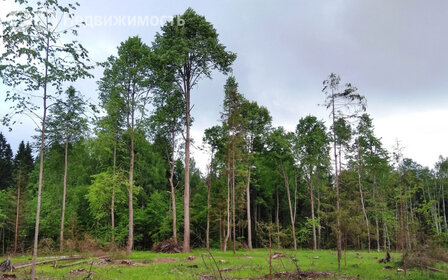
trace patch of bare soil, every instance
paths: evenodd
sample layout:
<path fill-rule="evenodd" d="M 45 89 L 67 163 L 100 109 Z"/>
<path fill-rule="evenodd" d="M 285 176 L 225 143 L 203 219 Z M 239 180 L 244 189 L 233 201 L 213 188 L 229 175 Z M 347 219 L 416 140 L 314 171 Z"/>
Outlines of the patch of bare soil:
<path fill-rule="evenodd" d="M 283 258 L 286 256 L 282 253 L 278 252 L 274 252 L 273 257 L 272 255 L 272 259 Z"/>
<path fill-rule="evenodd" d="M 174 262 L 179 260 L 179 258 L 171 257 L 160 257 L 162 258 L 158 258 L 154 261 L 157 263 L 169 263 Z"/>
<path fill-rule="evenodd" d="M 289 280 L 296 279 L 322 279 L 329 278 L 334 276 L 334 274 L 327 272 L 315 272 L 309 271 L 311 272 L 280 272 L 274 273 L 271 275 L 266 275 L 260 278 L 249 278 L 246 280 L 256 280 L 277 279 L 291 279 Z M 202 274 L 204 275 L 200 275 L 200 280 L 210 280 L 215 279 L 217 278 L 213 275 L 207 274 Z M 348 277 L 342 276 L 341 280 L 342 279 L 350 280 L 354 279 L 358 279 L 355 277 Z"/>
<path fill-rule="evenodd" d="M 86 273 L 87 273 L 89 272 L 85 269 L 83 268 L 80 268 L 72 270 L 69 272 L 71 274 L 78 275 Z"/>
<path fill-rule="evenodd" d="M 111 263 L 111 261 L 107 261 L 103 259 L 98 259 L 100 260 L 95 260 L 91 262 L 92 264 L 100 267 L 104 267 L 105 266 L 109 263 Z"/>
<path fill-rule="evenodd" d="M 134 264 L 134 262 L 130 260 L 122 260 L 118 263 L 122 265 L 133 266 Z"/>
<path fill-rule="evenodd" d="M 14 274 L 3 274 L 2 278 L 1 276 L 0 279 L 0 280 L 7 279 L 17 279 L 17 276 Z"/>
<path fill-rule="evenodd" d="M 272 275 L 272 279 L 320 279 L 327 278 L 333 276 L 333 274 L 328 272 L 279 272 Z M 269 279 L 270 275 L 265 275 L 263 279 Z"/>

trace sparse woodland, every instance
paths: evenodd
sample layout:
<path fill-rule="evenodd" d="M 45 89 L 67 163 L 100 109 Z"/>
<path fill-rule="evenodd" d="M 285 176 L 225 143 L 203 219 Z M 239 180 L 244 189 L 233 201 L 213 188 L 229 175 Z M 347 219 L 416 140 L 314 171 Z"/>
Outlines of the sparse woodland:
<path fill-rule="evenodd" d="M 429 242 L 444 246 L 448 244 L 447 204 L 448 158 L 441 157 L 431 170 L 406 157 L 399 142 L 392 150 L 386 149 L 375 132 L 375 120 L 370 117 L 368 107 L 369 93 L 355 87 L 356 81 L 344 81 L 343 73 L 322 77 L 322 109 L 327 111 L 328 119 L 319 119 L 311 115 L 298 119 L 295 131 L 272 126 L 272 118 L 268 109 L 245 97 L 238 87 L 238 77 L 232 75 L 232 64 L 238 56 L 220 42 L 218 32 L 206 18 L 189 9 L 163 26 L 152 42 L 144 42 L 140 37 L 131 37 L 120 44 L 107 60 L 97 65 L 90 61 L 87 50 L 76 40 L 77 28 L 57 32 L 57 15 L 68 13 L 75 16 L 76 5 L 62 6 L 56 1 L 44 1 L 28 9 L 29 13 L 15 14 L 4 21 L 3 41 L 7 50 L 0 58 L 0 76 L 8 91 L 0 94 L 14 105 L 14 114 L 2 115 L 4 128 L 22 129 L 15 119 L 20 116 L 32 116 L 37 125 L 36 138 L 29 143 L 20 143 L 17 151 L 12 151 L 5 136 L 0 133 L 0 255 L 33 253 L 35 257 L 48 251 L 75 252 L 82 250 L 84 242 L 111 249 L 120 248 L 129 254 L 134 250 L 149 250 L 158 242 L 173 238 L 187 253 L 193 248 L 211 248 L 227 251 L 269 247 L 280 248 L 336 249 L 339 266 L 344 248 L 383 252 L 396 251 L 404 255 Z M 197 84 L 220 73 L 228 76 L 223 91 L 221 122 L 205 130 L 203 139 L 192 139 L 190 132 L 196 114 L 201 114 L 190 101 Z M 76 80 L 91 77 L 92 67 L 99 67 L 104 74 L 97 78 L 97 103 L 91 104 L 85 96 L 91 94 L 76 90 Z M 200 172 L 192 155 L 192 148 L 208 151 L 207 172 Z M 38 15 L 43 19 L 26 29 L 16 28 L 30 15 Z"/>

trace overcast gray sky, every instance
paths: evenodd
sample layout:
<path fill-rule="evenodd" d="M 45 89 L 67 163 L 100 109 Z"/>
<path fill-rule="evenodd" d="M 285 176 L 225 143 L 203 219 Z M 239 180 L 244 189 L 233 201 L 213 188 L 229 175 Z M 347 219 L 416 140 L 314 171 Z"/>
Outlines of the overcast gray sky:
<path fill-rule="evenodd" d="M 256 101 L 270 110 L 274 125 L 293 130 L 299 119 L 309 114 L 315 115 L 324 120 L 328 120 L 328 112 L 320 105 L 323 101 L 322 82 L 331 72 L 339 73 L 344 82 L 353 82 L 368 99 L 368 112 L 373 117 L 377 135 L 382 138 L 386 148 L 390 148 L 396 139 L 402 141 L 405 156 L 431 168 L 440 154 L 448 157 L 448 95 L 446 91 L 448 87 L 448 38 L 446 34 L 448 1 L 437 1 L 387 0 L 381 1 L 335 0 L 321 1 L 235 0 L 213 1 L 207 0 L 185 1 L 137 1 L 133 0 L 119 1 L 96 0 L 92 1 L 79 1 L 81 6 L 76 14 L 86 19 L 97 16 L 103 19 L 111 17 L 153 17 L 153 22 L 163 17 L 182 13 L 186 8 L 191 7 L 213 24 L 220 35 L 221 42 L 238 55 L 233 68 L 242 93 L 249 99 Z M 93 60 L 99 62 L 112 54 L 116 54 L 116 47 L 130 36 L 138 35 L 150 45 L 156 32 L 160 30 L 160 25 L 118 24 L 114 26 L 104 23 L 81 28 L 79 39 L 89 51 Z M 202 80 L 192 94 L 194 123 L 192 133 L 199 144 L 204 129 L 218 123 L 223 95 L 224 76 L 216 72 L 212 80 Z M 11 134 L 2 129 L 15 151 L 20 139 L 28 140 L 33 133 L 32 122 L 26 121 L 21 126 L 17 125 Z M 75 86 L 87 96 L 96 96 L 96 80 L 101 77 L 101 71 L 95 70 L 95 80 L 77 82 Z M 11 0 L 0 1 L 0 17 L 4 17 L 5 12 L 14 8 Z M 207 157 L 198 150 L 193 154 L 203 169 Z M 0 109 L 3 113 L 7 110 L 7 104 L 1 103 Z M 3 96 L 5 87 L 0 87 Z"/>

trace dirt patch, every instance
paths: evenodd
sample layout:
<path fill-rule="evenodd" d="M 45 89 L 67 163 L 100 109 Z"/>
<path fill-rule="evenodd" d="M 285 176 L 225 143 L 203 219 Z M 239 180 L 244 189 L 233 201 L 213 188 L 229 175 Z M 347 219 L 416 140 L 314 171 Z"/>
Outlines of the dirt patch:
<path fill-rule="evenodd" d="M 157 263 L 170 263 L 175 262 L 179 260 L 179 258 L 171 257 L 160 257 L 162 258 L 158 258 L 154 261 Z"/>
<path fill-rule="evenodd" d="M 133 266 L 134 264 L 134 262 L 130 260 L 121 260 L 119 263 L 119 264 L 129 266 Z"/>
<path fill-rule="evenodd" d="M 182 246 L 176 242 L 172 239 L 170 239 L 160 242 L 154 244 L 153 249 L 154 252 L 165 253 L 180 253 L 182 250 Z"/>
<path fill-rule="evenodd" d="M 88 273 L 86 269 L 82 268 L 78 268 L 78 269 L 71 270 L 69 273 L 74 275 L 78 275 L 86 273 Z"/>
<path fill-rule="evenodd" d="M 111 263 L 111 261 L 107 261 L 103 259 L 99 259 L 101 260 L 96 260 L 91 262 L 92 264 L 100 267 L 104 267 L 105 266 L 109 263 Z"/>
<path fill-rule="evenodd" d="M 329 272 L 314 272 L 310 271 L 308 272 L 280 272 L 274 273 L 270 276 L 269 274 L 259 278 L 249 278 L 246 280 L 256 280 L 277 279 L 291 279 L 289 280 L 296 279 L 322 279 L 334 277 L 334 274 L 333 274 Z M 210 280 L 215 279 L 217 278 L 213 275 L 207 274 L 202 274 L 204 275 L 200 275 L 200 280 Z M 342 275 L 340 279 L 353 280 L 358 278 L 355 277 L 350 277 L 344 276 Z"/>
<path fill-rule="evenodd" d="M 328 278 L 333 276 L 333 274 L 328 272 L 277 272 L 279 273 L 272 274 L 272 279 L 321 279 Z M 265 275 L 262 279 L 269 279 L 271 275 Z"/>
<path fill-rule="evenodd" d="M 273 257 L 272 255 L 272 259 L 284 258 L 286 256 L 282 253 L 278 252 L 274 252 Z"/>

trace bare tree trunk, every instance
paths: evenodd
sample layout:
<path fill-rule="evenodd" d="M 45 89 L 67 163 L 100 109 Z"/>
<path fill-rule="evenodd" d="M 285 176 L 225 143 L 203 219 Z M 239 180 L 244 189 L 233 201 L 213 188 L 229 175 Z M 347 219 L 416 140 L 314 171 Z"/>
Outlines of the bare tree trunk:
<path fill-rule="evenodd" d="M 18 236 L 18 226 L 19 222 L 20 204 L 21 185 L 21 179 L 22 175 L 20 169 L 19 172 L 18 176 L 17 193 L 16 212 L 15 230 L 14 247 L 14 254 L 15 256 L 17 252 Z"/>
<path fill-rule="evenodd" d="M 127 246 L 126 251 L 126 255 L 131 255 L 133 248 L 134 234 L 133 211 L 133 187 L 135 154 L 134 139 L 135 127 L 134 108 L 132 103 L 131 105 L 130 124 L 128 118 L 128 127 L 130 130 L 130 156 L 129 179 L 129 198 L 128 202 L 129 206 L 129 230 Z M 132 101 L 134 101 L 134 94 L 132 94 Z"/>
<path fill-rule="evenodd" d="M 405 239 L 404 224 L 403 209 L 403 205 L 402 192 L 401 177 L 400 180 L 400 224 L 401 248 L 403 261 L 404 273 L 405 277 L 406 275 L 406 262 L 405 243 Z"/>
<path fill-rule="evenodd" d="M 219 225 L 219 239 L 220 249 L 223 250 L 223 246 L 222 237 L 223 234 L 222 233 L 223 229 L 222 224 L 222 219 L 220 216 Z"/>
<path fill-rule="evenodd" d="M 227 230 L 226 235 L 224 241 L 224 250 L 222 251 L 226 252 L 227 248 L 227 244 L 228 240 L 230 237 L 230 191 L 231 187 L 230 180 L 230 152 L 228 152 L 227 174 Z"/>
<path fill-rule="evenodd" d="M 233 252 L 235 255 L 236 251 L 236 236 L 235 209 L 236 208 L 235 205 L 236 201 L 235 196 L 235 149 L 234 142 L 232 142 L 233 155 L 232 158 L 232 217 L 233 223 L 232 221 L 233 227 Z"/>
<path fill-rule="evenodd" d="M 211 207 L 210 202 L 211 188 L 212 184 L 213 168 L 213 157 L 214 151 L 212 148 L 211 154 L 212 152 L 211 160 L 210 160 L 209 179 L 207 191 L 207 217 L 206 236 L 206 247 L 208 251 L 210 248 L 210 242 L 209 238 L 210 230 L 210 211 Z"/>
<path fill-rule="evenodd" d="M 280 247 L 280 234 L 279 217 L 279 197 L 278 188 L 276 185 L 276 219 L 277 237 L 277 245 L 279 249 Z"/>
<path fill-rule="evenodd" d="M 321 236 L 321 232 L 320 209 L 320 190 L 319 185 L 320 187 L 319 181 L 316 182 L 318 182 L 317 187 L 318 185 L 317 194 L 317 209 L 318 229 L 318 249 L 320 249 Z M 319 176 L 320 175 L 316 174 L 317 180 L 319 180 Z"/>
<path fill-rule="evenodd" d="M 358 163 L 357 174 L 358 172 L 358 183 L 360 195 L 361 202 L 363 214 L 364 214 L 366 224 L 368 244 L 368 251 L 370 254 L 371 249 L 370 242 L 370 233 L 369 222 L 366 209 L 365 207 L 363 193 L 361 179 L 360 167 L 360 163 Z"/>
<path fill-rule="evenodd" d="M 314 195 L 312 179 L 312 174 L 310 173 L 309 181 L 310 193 L 310 201 L 311 215 L 313 226 L 313 251 L 316 251 L 317 249 L 317 244 L 316 229 L 314 211 Z"/>
<path fill-rule="evenodd" d="M 383 240 L 384 250 L 387 251 L 387 228 L 386 223 L 387 222 L 383 221 Z"/>
<path fill-rule="evenodd" d="M 380 237 L 379 224 L 377 214 L 375 216 L 376 232 L 377 246 L 377 250 L 379 253 L 381 249 L 380 242 Z M 374 184 L 373 199 L 373 200 L 376 205 L 376 200 L 377 186 L 376 175 L 374 175 L 373 180 Z"/>
<path fill-rule="evenodd" d="M 338 267 L 338 271 L 340 271 L 341 251 L 341 235 L 340 216 L 340 212 L 339 189 L 339 183 L 338 164 L 337 147 L 337 143 L 335 127 L 335 108 L 334 91 L 332 90 L 332 111 L 333 133 L 333 146 L 335 161 L 335 177 L 336 199 L 336 207 L 337 235 L 337 247 Z"/>
<path fill-rule="evenodd" d="M 171 193 L 172 211 L 172 222 L 173 238 L 176 243 L 178 242 L 177 237 L 177 224 L 176 203 L 175 190 L 174 183 L 174 179 L 175 157 L 175 151 L 174 153 L 175 145 L 175 133 L 176 132 L 172 131 L 171 140 L 172 141 L 171 146 L 171 159 L 169 159 L 170 163 L 170 176 L 169 181 L 171 190 L 170 195 Z"/>
<path fill-rule="evenodd" d="M 247 207 L 247 214 L 248 234 L 248 248 L 251 249 L 252 249 L 252 241 L 251 216 L 251 211 L 250 207 L 251 203 L 250 192 L 250 182 L 251 172 L 251 168 L 249 165 L 248 172 L 246 190 L 246 194 L 247 198 L 246 200 L 247 204 L 246 209 Z"/>
<path fill-rule="evenodd" d="M 65 142 L 65 158 L 63 186 L 63 190 L 62 209 L 61 221 L 60 234 L 60 251 L 62 254 L 64 247 L 64 226 L 65 220 L 66 200 L 66 193 L 67 183 L 68 163 L 68 137 L 66 137 Z"/>
<path fill-rule="evenodd" d="M 295 174 L 294 187 L 294 210 L 293 215 L 294 221 L 296 221 L 297 205 L 297 174 Z"/>
<path fill-rule="evenodd" d="M 114 180 L 112 186 L 111 208 L 111 228 L 112 232 L 111 239 L 112 243 L 115 244 L 115 216 L 114 218 L 115 212 L 115 191 L 116 171 L 116 165 L 117 145 L 117 139 L 115 139 L 113 151 L 113 172 Z"/>
<path fill-rule="evenodd" d="M 444 224 L 445 232 L 448 232 L 448 228 L 447 219 L 445 203 L 444 190 L 442 185 L 442 203 L 444 219 Z"/>
<path fill-rule="evenodd" d="M 43 88 L 44 93 L 43 100 L 43 112 L 41 132 L 40 160 L 39 173 L 38 193 L 37 198 L 36 218 L 35 223 L 35 230 L 33 250 L 32 270 L 31 271 L 30 279 L 35 279 L 38 244 L 39 225 L 40 219 L 41 204 L 43 179 L 43 172 L 45 136 L 46 123 L 47 103 L 47 90 L 48 68 L 49 46 L 49 37 L 47 37 L 46 47 L 45 72 Z"/>
<path fill-rule="evenodd" d="M 294 250 L 297 250 L 297 244 L 295 232 L 295 224 L 293 212 L 292 208 L 292 204 L 290 195 L 289 180 L 287 175 L 281 162 L 280 165 L 280 166 L 284 180 L 285 188 L 286 188 L 289 206 L 290 214 L 291 219 L 292 231 L 294 246 Z"/>
<path fill-rule="evenodd" d="M 131 135 L 130 156 L 130 161 L 129 182 L 129 197 L 128 201 L 129 207 L 129 232 L 127 245 L 126 250 L 126 255 L 130 255 L 132 253 L 133 245 L 133 191 L 133 186 L 134 164 L 134 156 L 135 158 L 134 149 L 134 132 L 132 127 Z"/>
<path fill-rule="evenodd" d="M 412 248 L 411 242 L 412 242 L 410 233 L 409 222 L 409 215 L 407 212 L 406 217 L 406 233 L 407 239 L 406 237 L 407 242 L 406 246 L 407 250 L 411 250 Z"/>
<path fill-rule="evenodd" d="M 190 246 L 190 175 L 189 171 L 190 153 L 190 114 L 191 110 L 190 103 L 190 90 L 189 86 L 186 86 L 185 91 L 186 113 L 186 127 L 185 150 L 185 180 L 184 186 L 185 184 L 184 193 L 184 231 L 183 252 L 188 253 L 191 251 Z"/>

